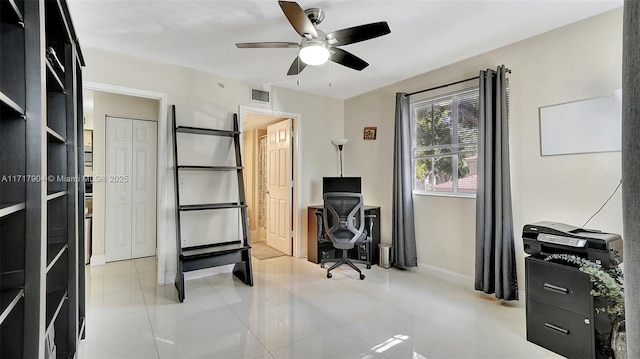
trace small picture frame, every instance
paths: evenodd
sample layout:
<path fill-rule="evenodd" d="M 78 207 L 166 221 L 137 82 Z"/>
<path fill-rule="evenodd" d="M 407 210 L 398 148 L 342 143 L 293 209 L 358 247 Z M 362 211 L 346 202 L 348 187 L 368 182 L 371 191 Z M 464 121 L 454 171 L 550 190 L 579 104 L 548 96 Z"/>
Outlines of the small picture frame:
<path fill-rule="evenodd" d="M 376 140 L 377 127 L 364 127 L 363 139 L 366 140 Z"/>

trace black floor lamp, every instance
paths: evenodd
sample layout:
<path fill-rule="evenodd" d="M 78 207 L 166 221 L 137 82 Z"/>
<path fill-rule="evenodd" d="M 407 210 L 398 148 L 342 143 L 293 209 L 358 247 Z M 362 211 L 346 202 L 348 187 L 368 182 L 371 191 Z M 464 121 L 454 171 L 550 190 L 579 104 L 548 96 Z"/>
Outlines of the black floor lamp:
<path fill-rule="evenodd" d="M 340 177 L 343 177 L 343 159 L 342 154 L 343 146 L 349 141 L 346 139 L 343 138 L 339 139 L 333 139 L 332 142 L 335 146 L 337 146 L 339 151 L 340 165 Z"/>

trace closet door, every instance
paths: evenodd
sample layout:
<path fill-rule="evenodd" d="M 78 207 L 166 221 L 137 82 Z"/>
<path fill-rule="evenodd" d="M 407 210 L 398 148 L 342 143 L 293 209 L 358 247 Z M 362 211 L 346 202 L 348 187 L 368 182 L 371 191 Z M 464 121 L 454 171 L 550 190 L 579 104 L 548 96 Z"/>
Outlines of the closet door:
<path fill-rule="evenodd" d="M 156 241 L 156 177 L 157 141 L 157 122 L 152 121 L 132 120 L 133 134 L 133 171 L 130 181 L 133 187 L 132 212 L 132 258 L 151 256 L 155 255 Z"/>
<path fill-rule="evenodd" d="M 106 183 L 105 253 L 106 262 L 128 259 L 132 257 L 132 204 L 133 196 L 131 176 L 132 170 L 132 151 L 133 147 L 132 134 L 133 129 L 131 120 L 127 119 L 107 117 L 106 122 L 106 175 L 104 179 Z"/>
<path fill-rule="evenodd" d="M 157 122 L 111 117 L 107 117 L 106 126 L 106 187 L 105 254 L 107 262 L 155 255 L 156 243 L 156 188 Z"/>

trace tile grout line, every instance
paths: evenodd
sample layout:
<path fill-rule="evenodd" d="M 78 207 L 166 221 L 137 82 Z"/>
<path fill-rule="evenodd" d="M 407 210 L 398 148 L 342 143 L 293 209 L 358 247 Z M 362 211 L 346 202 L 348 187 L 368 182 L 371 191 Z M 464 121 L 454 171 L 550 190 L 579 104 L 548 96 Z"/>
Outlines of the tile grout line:
<path fill-rule="evenodd" d="M 142 280 L 141 280 L 138 268 L 138 266 L 135 259 L 132 260 L 136 270 L 136 275 L 138 279 L 140 286 L 143 298 L 146 314 L 147 312 L 147 317 L 152 336 L 155 350 L 156 352 L 156 358 L 160 359 L 159 351 L 158 349 L 157 342 L 152 323 L 150 318 L 149 309 L 147 303 L 147 301 L 143 288 Z"/>
<path fill-rule="evenodd" d="M 221 298 L 227 307 L 245 327 L 249 333 L 251 333 L 264 349 L 268 355 L 272 358 L 274 358 L 273 354 L 271 352 L 252 330 L 247 325 L 240 317 L 231 307 L 229 303 L 220 295 L 216 289 L 210 282 L 205 279 L 205 281 L 209 287 L 211 287 L 217 295 L 221 297 Z"/>

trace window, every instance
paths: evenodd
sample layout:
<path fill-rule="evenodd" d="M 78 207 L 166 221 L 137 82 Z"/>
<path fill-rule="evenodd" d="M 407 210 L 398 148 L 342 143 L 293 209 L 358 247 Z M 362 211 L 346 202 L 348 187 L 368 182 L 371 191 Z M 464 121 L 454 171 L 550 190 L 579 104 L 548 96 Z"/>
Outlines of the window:
<path fill-rule="evenodd" d="M 412 165 L 415 180 L 413 186 L 414 192 L 421 193 L 435 193 L 475 195 L 477 185 L 479 90 L 475 87 L 446 95 L 413 101 L 410 106 L 410 110 L 412 125 Z"/>

